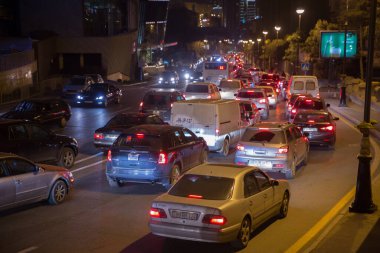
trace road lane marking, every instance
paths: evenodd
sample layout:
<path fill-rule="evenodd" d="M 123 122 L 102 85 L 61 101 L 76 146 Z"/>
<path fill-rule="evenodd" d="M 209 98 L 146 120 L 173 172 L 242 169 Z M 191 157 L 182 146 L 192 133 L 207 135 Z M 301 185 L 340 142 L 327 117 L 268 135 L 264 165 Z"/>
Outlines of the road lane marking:
<path fill-rule="evenodd" d="M 284 253 L 291 253 L 298 252 L 302 249 L 314 238 L 334 220 L 338 217 L 338 215 L 348 203 L 354 199 L 356 188 L 356 184 L 343 198 L 338 201 L 332 209 L 328 212 L 310 229 L 301 237 L 290 247 Z M 371 177 L 375 174 L 380 162 L 380 155 L 373 155 L 374 159 L 371 165 Z M 380 148 L 377 142 L 376 143 L 371 136 L 370 141 L 371 145 L 374 149 L 374 154 L 380 154 Z M 342 119 L 343 122 L 356 131 L 360 133 L 360 131 L 350 122 L 345 119 Z M 373 180 L 374 181 L 379 179 L 380 175 L 379 173 Z M 324 238 L 318 238 L 319 242 Z M 328 232 L 323 235 L 327 236 Z M 317 243 L 313 246 L 316 247 Z M 346 209 L 345 213 L 348 211 Z"/>
<path fill-rule="evenodd" d="M 106 161 L 108 159 L 103 159 L 103 160 L 93 163 L 90 164 L 76 169 L 71 171 L 73 173 L 83 170 L 88 168 L 102 163 Z"/>
<path fill-rule="evenodd" d="M 33 251 L 39 248 L 35 246 L 32 246 L 30 247 L 17 252 L 18 253 L 25 253 Z"/>
<path fill-rule="evenodd" d="M 146 83 L 149 83 L 147 81 L 143 81 L 145 82 L 141 82 L 132 84 L 123 84 L 119 86 L 126 87 L 134 86 Z"/>
<path fill-rule="evenodd" d="M 98 156 L 103 155 L 103 152 L 100 152 L 96 154 L 82 159 L 76 161 L 76 163 L 80 163 L 93 158 Z"/>

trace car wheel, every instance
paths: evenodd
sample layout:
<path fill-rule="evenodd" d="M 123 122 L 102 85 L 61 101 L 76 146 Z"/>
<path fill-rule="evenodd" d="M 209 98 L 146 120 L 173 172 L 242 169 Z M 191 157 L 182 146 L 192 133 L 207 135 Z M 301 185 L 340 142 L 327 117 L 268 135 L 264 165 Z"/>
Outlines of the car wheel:
<path fill-rule="evenodd" d="M 64 147 L 61 153 L 59 162 L 58 163 L 59 165 L 64 167 L 67 168 L 71 168 L 74 164 L 75 158 L 75 154 L 73 149 L 72 148 Z"/>
<path fill-rule="evenodd" d="M 287 191 L 285 191 L 281 204 L 281 206 L 279 212 L 279 217 L 281 218 L 285 218 L 287 216 L 289 203 L 289 192 Z"/>
<path fill-rule="evenodd" d="M 178 164 L 174 164 L 171 170 L 169 182 L 171 186 L 172 185 L 177 182 L 180 176 L 180 166 Z"/>
<path fill-rule="evenodd" d="M 63 116 L 60 120 L 59 125 L 62 129 L 63 128 L 67 125 L 67 119 L 64 117 Z"/>
<path fill-rule="evenodd" d="M 289 169 L 286 173 L 286 178 L 289 179 L 293 179 L 295 177 L 296 171 L 295 158 L 293 158 L 293 160 L 290 166 L 290 171 Z"/>
<path fill-rule="evenodd" d="M 227 138 L 225 138 L 223 142 L 223 145 L 221 151 L 220 151 L 222 155 L 226 157 L 227 155 L 228 157 L 229 151 L 229 139 Z"/>
<path fill-rule="evenodd" d="M 56 205 L 62 203 L 65 199 L 67 195 L 68 189 L 66 183 L 61 180 L 57 180 L 53 185 L 50 191 L 48 202 L 52 205 Z"/>
<path fill-rule="evenodd" d="M 242 222 L 241 224 L 240 231 L 239 229 L 237 240 L 233 242 L 233 246 L 238 249 L 242 249 L 246 247 L 248 244 L 250 239 L 251 231 L 251 222 L 249 218 L 247 217 L 245 217 Z"/>
<path fill-rule="evenodd" d="M 204 150 L 201 152 L 200 159 L 200 164 L 206 163 L 208 159 L 208 154 L 206 150 Z"/>
<path fill-rule="evenodd" d="M 308 152 L 310 151 L 306 150 L 303 161 L 303 163 L 302 161 L 303 165 L 307 165 L 308 161 Z"/>

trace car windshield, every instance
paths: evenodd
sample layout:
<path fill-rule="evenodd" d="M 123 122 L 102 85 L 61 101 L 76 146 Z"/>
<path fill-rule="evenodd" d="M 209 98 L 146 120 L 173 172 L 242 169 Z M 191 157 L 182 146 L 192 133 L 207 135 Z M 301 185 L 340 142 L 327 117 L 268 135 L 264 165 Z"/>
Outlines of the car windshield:
<path fill-rule="evenodd" d="M 283 131 L 279 130 L 256 129 L 255 129 L 247 129 L 245 133 L 242 138 L 242 141 L 249 142 L 267 142 L 273 144 L 284 144 L 285 142 L 285 137 Z"/>
<path fill-rule="evenodd" d="M 124 115 L 122 116 L 117 116 L 111 119 L 106 125 L 106 127 L 122 126 L 129 125 L 137 125 L 145 123 L 145 121 L 146 117 L 133 116 L 129 115 L 128 116 Z"/>
<path fill-rule="evenodd" d="M 161 75 L 161 77 L 166 78 L 174 77 L 174 73 L 172 72 L 163 72 Z"/>
<path fill-rule="evenodd" d="M 226 88 L 235 89 L 239 89 L 240 87 L 240 82 L 232 81 L 221 81 L 219 85 L 220 88 Z"/>
<path fill-rule="evenodd" d="M 204 93 L 208 93 L 208 85 L 188 85 L 185 92 Z"/>
<path fill-rule="evenodd" d="M 155 150 L 158 149 L 162 148 L 160 136 L 144 134 L 143 133 L 139 134 L 135 134 L 124 134 L 120 135 L 115 143 L 117 147 L 124 148 L 150 148 Z"/>
<path fill-rule="evenodd" d="M 245 91 L 240 91 L 242 92 L 239 92 L 237 97 L 244 98 L 264 98 L 264 94 L 262 92 L 258 92 L 250 91 L 249 92 Z"/>
<path fill-rule="evenodd" d="M 70 85 L 76 85 L 80 86 L 84 85 L 85 82 L 85 78 L 83 77 L 73 77 L 72 79 L 71 77 Z"/>
<path fill-rule="evenodd" d="M 231 198 L 234 183 L 234 179 L 230 178 L 203 175 L 185 174 L 170 190 L 167 194 L 171 195 L 183 197 L 189 197 L 189 195 L 195 195 L 201 197 L 202 199 L 215 200 L 225 200 Z"/>
<path fill-rule="evenodd" d="M 145 95 L 143 102 L 144 106 L 164 106 L 168 105 L 170 101 L 169 102 L 169 97 L 168 95 L 160 94 L 150 94 L 146 96 Z"/>
<path fill-rule="evenodd" d="M 297 104 L 296 108 L 303 109 L 307 109 L 322 110 L 324 109 L 323 104 L 321 101 L 317 101 L 310 99 L 303 99 L 305 100 L 298 101 L 298 106 Z"/>
<path fill-rule="evenodd" d="M 20 103 L 14 108 L 14 111 L 23 112 L 41 111 L 42 109 L 46 107 L 42 104 L 29 101 L 24 101 Z"/>
<path fill-rule="evenodd" d="M 298 113 L 295 117 L 294 122 L 297 123 L 304 123 L 309 122 L 318 123 L 325 122 L 329 122 L 329 116 L 326 114 L 310 114 Z"/>
<path fill-rule="evenodd" d="M 92 92 L 104 92 L 106 90 L 106 86 L 103 85 L 105 84 L 93 84 L 89 86 L 85 89 L 85 91 Z"/>

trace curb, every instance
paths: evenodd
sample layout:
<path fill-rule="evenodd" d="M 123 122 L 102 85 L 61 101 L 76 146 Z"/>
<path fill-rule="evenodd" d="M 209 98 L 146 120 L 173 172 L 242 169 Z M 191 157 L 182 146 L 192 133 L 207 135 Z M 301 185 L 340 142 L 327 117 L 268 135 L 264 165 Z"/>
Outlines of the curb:
<path fill-rule="evenodd" d="M 349 95 L 349 99 L 354 103 L 361 106 L 364 106 L 364 102 L 363 99 L 355 95 Z M 371 107 L 374 111 L 379 112 L 380 112 L 380 105 L 377 103 L 372 101 L 371 103 Z"/>

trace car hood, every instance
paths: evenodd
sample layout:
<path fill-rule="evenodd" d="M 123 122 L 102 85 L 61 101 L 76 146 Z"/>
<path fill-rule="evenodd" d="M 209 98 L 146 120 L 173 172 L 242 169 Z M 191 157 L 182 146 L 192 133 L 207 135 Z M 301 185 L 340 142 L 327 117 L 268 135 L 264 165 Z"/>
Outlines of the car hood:
<path fill-rule="evenodd" d="M 91 91 L 84 91 L 86 92 L 82 92 L 78 95 L 80 95 L 84 97 L 94 97 L 105 96 L 105 93 L 103 92 L 98 92 L 100 91 L 95 92 Z"/>
<path fill-rule="evenodd" d="M 74 90 L 79 91 L 85 88 L 87 86 L 83 85 L 77 85 L 67 84 L 65 85 L 64 86 L 64 90 Z"/>
<path fill-rule="evenodd" d="M 2 115 L 1 114 L 1 118 L 16 119 L 27 119 L 32 120 L 37 116 L 41 114 L 37 112 L 26 112 L 14 111 L 10 111 L 6 113 Z"/>
<path fill-rule="evenodd" d="M 48 171 L 55 171 L 68 172 L 69 170 L 65 168 L 59 166 L 44 164 L 36 164 L 45 170 Z"/>

